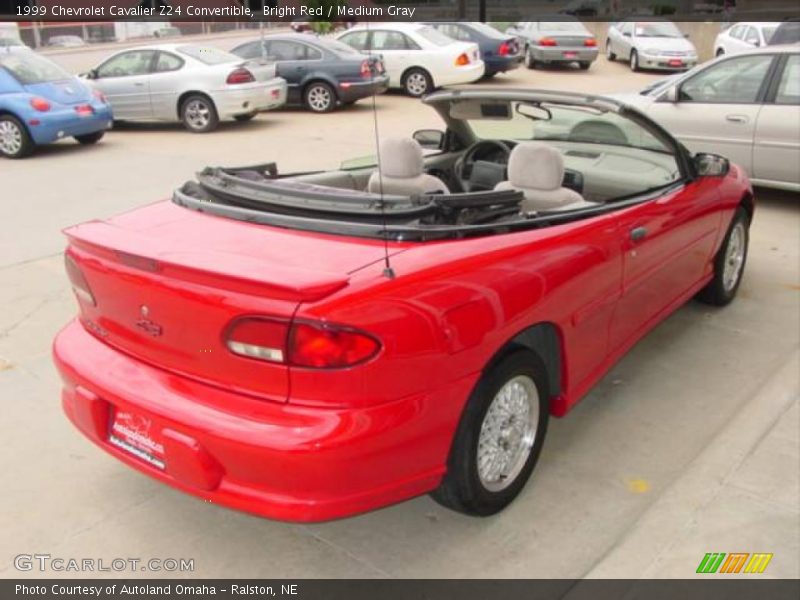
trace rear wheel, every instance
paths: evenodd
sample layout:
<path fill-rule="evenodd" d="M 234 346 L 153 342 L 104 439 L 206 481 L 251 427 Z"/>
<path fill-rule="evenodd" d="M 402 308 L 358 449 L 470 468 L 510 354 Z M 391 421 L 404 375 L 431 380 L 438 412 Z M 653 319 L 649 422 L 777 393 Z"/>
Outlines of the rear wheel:
<path fill-rule="evenodd" d="M 100 131 L 93 133 L 79 136 L 75 136 L 75 138 L 80 144 L 85 145 L 91 145 L 96 143 L 100 141 L 105 135 L 105 131 Z"/>
<path fill-rule="evenodd" d="M 540 359 L 531 352 L 521 350 L 510 354 L 485 373 L 468 400 L 453 442 L 448 462 L 448 470 L 439 488 L 431 494 L 442 505 L 470 515 L 487 516 L 502 510 L 520 493 L 531 474 L 542 448 L 547 427 L 549 414 L 547 379 L 545 369 Z"/>
<path fill-rule="evenodd" d="M 433 90 L 433 83 L 431 77 L 424 69 L 418 68 L 413 68 L 406 72 L 403 78 L 403 87 L 406 93 L 413 97 L 421 97 Z"/>
<path fill-rule="evenodd" d="M 235 114 L 234 119 L 239 122 L 246 122 L 252 120 L 256 115 L 256 113 L 247 113 L 249 114 L 236 115 Z"/>
<path fill-rule="evenodd" d="M 311 111 L 319 113 L 329 112 L 335 108 L 336 104 L 336 98 L 334 90 L 329 84 L 322 82 L 314 82 L 307 86 L 304 93 L 304 105 Z"/>
<path fill-rule="evenodd" d="M 638 54 L 636 50 L 632 50 L 630 57 L 630 67 L 633 72 L 638 72 L 640 69 L 639 65 Z"/>
<path fill-rule="evenodd" d="M 528 46 L 525 52 L 525 60 L 524 58 L 525 66 L 529 69 L 533 69 L 537 68 L 538 64 L 533 54 L 532 49 Z"/>
<path fill-rule="evenodd" d="M 0 155 L 8 158 L 15 159 L 23 158 L 31 154 L 35 148 L 35 144 L 29 134 L 25 126 L 17 118 L 10 115 L 0 115 Z"/>
<path fill-rule="evenodd" d="M 615 61 L 617 56 L 616 55 L 613 51 L 612 48 L 610 40 L 607 40 L 606 43 L 605 47 L 606 51 L 606 57 L 608 61 Z"/>
<path fill-rule="evenodd" d="M 206 96 L 197 94 L 198 95 L 192 95 L 185 99 L 181 107 L 181 115 L 184 126 L 189 130 L 195 133 L 204 133 L 212 131 L 217 127 L 219 120 L 216 109 L 212 100 Z"/>
<path fill-rule="evenodd" d="M 741 281 L 746 261 L 749 242 L 749 218 L 747 213 L 741 206 L 736 212 L 725 238 L 714 260 L 714 275 L 712 280 L 698 293 L 697 298 L 701 301 L 711 305 L 722 306 L 726 305 L 732 301 L 736 295 Z"/>

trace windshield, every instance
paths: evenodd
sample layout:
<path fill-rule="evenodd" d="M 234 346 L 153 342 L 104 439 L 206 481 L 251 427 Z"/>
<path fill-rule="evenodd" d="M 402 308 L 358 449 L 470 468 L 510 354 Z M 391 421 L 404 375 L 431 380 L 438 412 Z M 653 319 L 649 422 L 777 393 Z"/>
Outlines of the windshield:
<path fill-rule="evenodd" d="M 562 32 L 584 32 L 585 28 L 580 22 L 574 21 L 549 21 L 540 23 L 540 29 L 545 31 Z"/>
<path fill-rule="evenodd" d="M 476 137 L 483 139 L 525 141 L 556 141 L 585 144 L 597 144 L 627 147 L 660 152 L 671 152 L 666 146 L 649 132 L 635 122 L 615 113 L 596 110 L 588 107 L 543 103 L 538 106 L 521 102 L 512 102 L 510 106 L 511 115 L 500 116 L 497 112 L 492 117 L 470 118 L 466 120 Z"/>
<path fill-rule="evenodd" d="M 765 27 L 761 30 L 765 41 L 765 43 L 769 44 L 778 26 L 772 27 Z"/>
<path fill-rule="evenodd" d="M 32 52 L 0 54 L 0 65 L 8 71 L 22 84 L 26 85 L 70 79 L 73 77 L 59 66 L 47 59 Z"/>
<path fill-rule="evenodd" d="M 340 55 L 345 55 L 349 56 L 362 54 L 350 46 L 338 40 L 331 39 L 327 39 L 323 42 L 325 46 L 332 51 Z"/>
<path fill-rule="evenodd" d="M 659 38 L 681 38 L 684 36 L 672 22 L 649 22 L 647 23 L 636 23 L 635 30 L 636 37 Z"/>
<path fill-rule="evenodd" d="M 176 48 L 178 52 L 195 59 L 207 65 L 215 65 L 241 61 L 241 58 L 237 56 L 210 46 L 193 46 L 187 45 Z"/>
<path fill-rule="evenodd" d="M 422 37 L 436 45 L 441 46 L 445 46 L 454 43 L 454 40 L 430 26 L 426 26 L 417 30 L 417 33 Z"/>
<path fill-rule="evenodd" d="M 504 35 L 499 31 L 491 26 L 481 22 L 474 22 L 469 24 L 469 26 L 476 31 L 485 35 L 492 38 L 505 38 L 508 37 Z"/>

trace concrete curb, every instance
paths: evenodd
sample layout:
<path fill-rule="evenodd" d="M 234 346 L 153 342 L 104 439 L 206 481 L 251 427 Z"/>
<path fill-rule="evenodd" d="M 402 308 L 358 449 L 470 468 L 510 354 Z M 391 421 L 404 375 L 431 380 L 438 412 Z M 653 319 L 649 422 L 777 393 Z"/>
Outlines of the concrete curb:
<path fill-rule="evenodd" d="M 684 533 L 690 529 L 704 509 L 711 504 L 740 466 L 800 394 L 800 350 L 795 350 L 762 386 L 760 390 L 728 423 L 686 469 L 644 513 L 618 542 L 585 574 L 583 578 L 626 578 L 651 576 L 652 569 Z M 580 583 L 564 598 L 573 598 L 583 591 Z"/>

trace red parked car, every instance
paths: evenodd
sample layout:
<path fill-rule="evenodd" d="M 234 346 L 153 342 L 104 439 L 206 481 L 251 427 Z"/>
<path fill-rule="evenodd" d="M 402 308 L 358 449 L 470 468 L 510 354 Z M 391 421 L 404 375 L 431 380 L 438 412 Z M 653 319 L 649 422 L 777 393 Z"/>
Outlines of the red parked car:
<path fill-rule="evenodd" d="M 566 93 L 469 89 L 432 94 L 424 100 L 440 114 L 447 129 L 382 141 L 379 165 L 283 176 L 273 164 L 238 169 L 208 168 L 166 200 L 110 219 L 69 227 L 66 266 L 81 312 L 55 339 L 53 355 L 64 379 L 63 406 L 70 420 L 97 445 L 139 471 L 206 500 L 276 519 L 312 521 L 343 517 L 430 492 L 441 503 L 468 514 L 491 515 L 510 503 L 528 480 L 542 448 L 549 416 L 564 416 L 638 339 L 693 296 L 720 306 L 732 301 L 741 280 L 754 207 L 752 187 L 742 169 L 713 154 L 692 156 L 662 128 L 635 110 L 610 99 Z"/>

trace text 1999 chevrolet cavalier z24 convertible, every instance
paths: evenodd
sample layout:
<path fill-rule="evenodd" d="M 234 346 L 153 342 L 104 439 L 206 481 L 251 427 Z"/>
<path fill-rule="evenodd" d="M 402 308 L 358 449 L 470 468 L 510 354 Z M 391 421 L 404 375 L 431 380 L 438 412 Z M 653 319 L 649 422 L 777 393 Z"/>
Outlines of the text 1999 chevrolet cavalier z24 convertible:
<path fill-rule="evenodd" d="M 742 276 L 754 206 L 752 188 L 742 169 L 715 155 L 692 156 L 664 130 L 641 113 L 610 99 L 565 93 L 473 89 L 438 92 L 424 99 L 446 123 L 446 132 L 420 131 L 411 139 L 383 139 L 376 165 L 283 176 L 272 164 L 243 168 L 208 168 L 166 200 L 113 218 L 69 227 L 66 266 L 81 312 L 55 339 L 54 356 L 64 380 L 63 404 L 68 417 L 87 437 L 120 460 L 157 479 L 212 502 L 276 519 L 313 522 L 355 514 L 430 492 L 442 504 L 472 515 L 496 514 L 521 492 L 541 452 L 550 415 L 564 416 L 638 339 L 693 296 L 720 306 L 733 300 Z"/>

